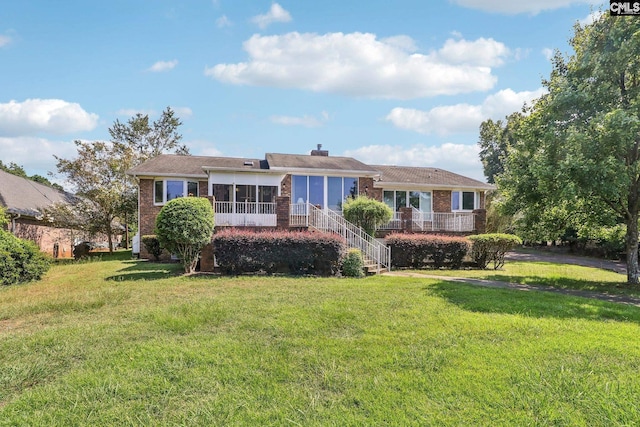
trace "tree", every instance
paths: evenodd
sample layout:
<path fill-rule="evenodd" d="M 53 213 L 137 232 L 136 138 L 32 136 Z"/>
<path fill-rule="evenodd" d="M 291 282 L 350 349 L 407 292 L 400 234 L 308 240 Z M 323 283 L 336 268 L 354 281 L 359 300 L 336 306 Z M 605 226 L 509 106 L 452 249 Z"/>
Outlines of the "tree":
<path fill-rule="evenodd" d="M 73 159 L 64 159 L 56 156 L 58 172 L 64 175 L 74 187 L 77 194 L 85 201 L 91 202 L 79 204 L 65 216 L 58 210 L 57 220 L 60 226 L 67 228 L 80 224 L 84 230 L 92 234 L 102 233 L 108 236 L 110 250 L 112 250 L 113 235 L 121 232 L 123 225 L 127 233 L 130 223 L 136 220 L 137 199 L 136 184 L 126 171 L 150 158 L 169 150 L 174 150 L 181 154 L 188 154 L 188 149 L 183 145 L 179 145 L 181 136 L 176 129 L 182 124 L 171 108 L 167 106 L 160 118 L 150 125 L 148 115 L 137 114 L 124 124 L 117 120 L 109 130 L 112 140 L 108 142 L 100 141 L 87 142 L 83 141 L 75 141 L 77 149 L 77 157 Z M 125 235 L 125 245 L 129 239 Z"/>
<path fill-rule="evenodd" d="M 63 187 L 58 184 L 50 182 L 47 178 L 37 174 L 30 176 L 28 176 L 26 172 L 22 166 L 11 161 L 7 166 L 0 160 L 0 169 L 17 176 L 28 179 L 43 184 L 61 191 L 64 191 Z"/>
<path fill-rule="evenodd" d="M 194 272 L 202 249 L 206 244 L 211 242 L 214 226 L 214 212 L 211 204 L 206 198 L 188 197 L 183 197 L 171 200 L 163 206 L 156 218 L 156 227 L 155 232 L 160 245 L 170 252 L 178 255 L 187 275 Z"/>
<path fill-rule="evenodd" d="M 514 129 L 517 125 L 518 121 L 523 117 L 521 113 L 517 112 L 506 117 L 505 121 L 499 120 L 495 122 L 489 119 L 481 123 L 480 130 L 480 138 L 478 144 L 481 149 L 479 154 L 488 183 L 495 184 L 495 177 L 504 171 L 503 163 L 509 147 L 514 139 Z"/>
<path fill-rule="evenodd" d="M 348 198 L 343 205 L 343 215 L 346 220 L 364 229 L 365 232 L 371 236 L 373 236 L 377 227 L 390 221 L 393 215 L 393 211 L 386 204 L 364 196 L 359 196 L 356 198 Z"/>
<path fill-rule="evenodd" d="M 530 110 L 519 129 L 517 143 L 510 149 L 504 172 L 496 181 L 512 210 L 520 210 L 528 213 L 533 224 L 551 218 L 555 212 L 565 223 L 574 224 L 584 221 L 600 223 L 622 222 L 626 224 L 627 282 L 633 285 L 639 283 L 638 252 L 638 220 L 640 208 L 640 21 L 632 17 L 613 17 L 604 13 L 596 22 L 583 27 L 576 24 L 571 44 L 575 53 L 567 58 L 556 52 L 550 78 L 544 82 L 549 91 Z"/>
<path fill-rule="evenodd" d="M 10 221 L 5 208 L 2 206 L 0 206 L 0 230 L 4 229 L 4 227 L 8 225 Z"/>

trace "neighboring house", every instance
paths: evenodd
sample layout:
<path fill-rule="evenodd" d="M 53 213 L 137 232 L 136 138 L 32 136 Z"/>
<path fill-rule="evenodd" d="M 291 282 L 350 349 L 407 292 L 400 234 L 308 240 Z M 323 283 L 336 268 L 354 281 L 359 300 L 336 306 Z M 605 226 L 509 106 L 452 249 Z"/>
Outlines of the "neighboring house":
<path fill-rule="evenodd" d="M 156 215 L 168 200 L 188 195 L 212 198 L 214 202 L 216 228 L 228 226 L 262 228 L 318 228 L 319 217 L 323 216 L 323 221 L 345 222 L 339 218 L 342 204 L 350 196 L 365 195 L 384 202 L 395 211 L 394 218 L 381 229 L 382 234 L 393 231 L 418 232 L 462 233 L 483 232 L 486 220 L 484 211 L 485 191 L 492 189 L 491 185 L 437 168 L 367 165 L 353 158 L 332 156 L 320 147 L 309 155 L 267 153 L 264 159 L 166 155 L 160 155 L 132 169 L 128 173 L 137 179 L 139 186 L 139 229 L 141 235 L 153 234 Z M 141 257 L 149 257 L 145 250 L 141 248 Z"/>
<path fill-rule="evenodd" d="M 70 203 L 75 199 L 73 195 L 33 181 L 0 170 L 0 205 L 4 207 L 11 218 L 7 229 L 18 237 L 31 240 L 38 244 L 41 250 L 55 258 L 60 257 L 72 257 L 74 234 L 78 234 L 70 230 L 53 227 L 43 216 L 43 209 L 53 204 L 60 203 Z"/>

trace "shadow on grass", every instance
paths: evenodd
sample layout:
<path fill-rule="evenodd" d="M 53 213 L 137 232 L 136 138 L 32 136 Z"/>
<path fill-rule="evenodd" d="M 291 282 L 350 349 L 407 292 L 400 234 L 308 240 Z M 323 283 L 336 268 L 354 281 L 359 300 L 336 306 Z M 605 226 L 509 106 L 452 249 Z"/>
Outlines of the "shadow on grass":
<path fill-rule="evenodd" d="M 604 292 L 631 295 L 640 295 L 640 288 L 629 287 L 622 283 L 597 281 L 597 280 L 574 279 L 563 277 L 547 277 L 531 275 L 528 276 L 518 275 L 492 274 L 488 274 L 477 278 L 496 281 L 523 284 L 547 286 L 565 289 L 585 290 L 589 291 Z"/>
<path fill-rule="evenodd" d="M 106 280 L 121 281 L 129 281 L 154 280 L 180 276 L 182 272 L 182 268 L 179 264 L 171 263 L 159 263 L 142 260 L 125 260 L 126 267 L 120 269 L 117 274 L 107 277 Z"/>
<path fill-rule="evenodd" d="M 491 313 L 519 315 L 541 318 L 604 320 L 628 321 L 640 324 L 640 308 L 622 304 L 615 304 L 593 299 L 555 294 L 535 291 L 525 291 L 509 289 L 496 289 L 443 281 L 424 288 L 427 292 L 442 298 L 464 310 L 481 313 Z"/>

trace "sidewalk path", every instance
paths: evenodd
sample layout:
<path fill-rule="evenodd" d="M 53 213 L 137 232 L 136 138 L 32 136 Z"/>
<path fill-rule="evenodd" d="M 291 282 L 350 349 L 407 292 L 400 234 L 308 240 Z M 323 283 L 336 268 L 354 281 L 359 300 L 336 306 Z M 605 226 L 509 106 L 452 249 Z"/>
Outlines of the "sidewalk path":
<path fill-rule="evenodd" d="M 410 272 L 396 271 L 381 273 L 384 275 L 406 277 L 415 277 L 455 282 L 473 285 L 494 288 L 511 289 L 523 291 L 536 291 L 549 292 L 572 296 L 588 298 L 640 307 L 640 298 L 624 295 L 619 295 L 569 289 L 564 289 L 538 285 L 529 285 L 489 280 L 472 278 L 454 277 Z"/>
<path fill-rule="evenodd" d="M 613 271 L 622 274 L 626 274 L 626 263 L 622 262 L 589 257 L 558 253 L 551 253 L 540 251 L 530 252 L 508 252 L 505 259 L 515 261 L 534 261 L 569 264 L 599 268 Z"/>

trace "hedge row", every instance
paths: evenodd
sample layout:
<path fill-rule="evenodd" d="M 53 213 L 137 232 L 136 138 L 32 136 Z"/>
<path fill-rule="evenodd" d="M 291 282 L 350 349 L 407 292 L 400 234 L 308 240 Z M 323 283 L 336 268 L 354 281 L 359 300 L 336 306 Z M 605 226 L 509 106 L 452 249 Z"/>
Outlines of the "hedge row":
<path fill-rule="evenodd" d="M 464 258 L 470 248 L 470 243 L 465 237 L 457 237 L 438 235 L 400 234 L 393 234 L 386 238 L 387 245 L 391 246 L 391 254 L 392 258 L 391 262 L 394 267 L 409 267 L 417 269 L 432 266 L 436 268 L 446 267 L 457 269 L 461 267 Z"/>
<path fill-rule="evenodd" d="M 50 262 L 47 256 L 40 252 L 36 244 L 28 240 L 19 239 L 12 234 L 6 231 L 0 230 L 0 285 L 8 285 L 22 283 L 40 279 L 43 274 L 49 269 Z"/>
<path fill-rule="evenodd" d="M 236 274 L 254 272 L 304 274 L 310 274 L 324 276 L 335 275 L 339 273 L 342 261 L 346 251 L 346 244 L 343 238 L 332 234 L 301 232 L 257 232 L 234 230 L 226 230 L 213 235 L 213 247 L 218 266 L 226 274 Z"/>

